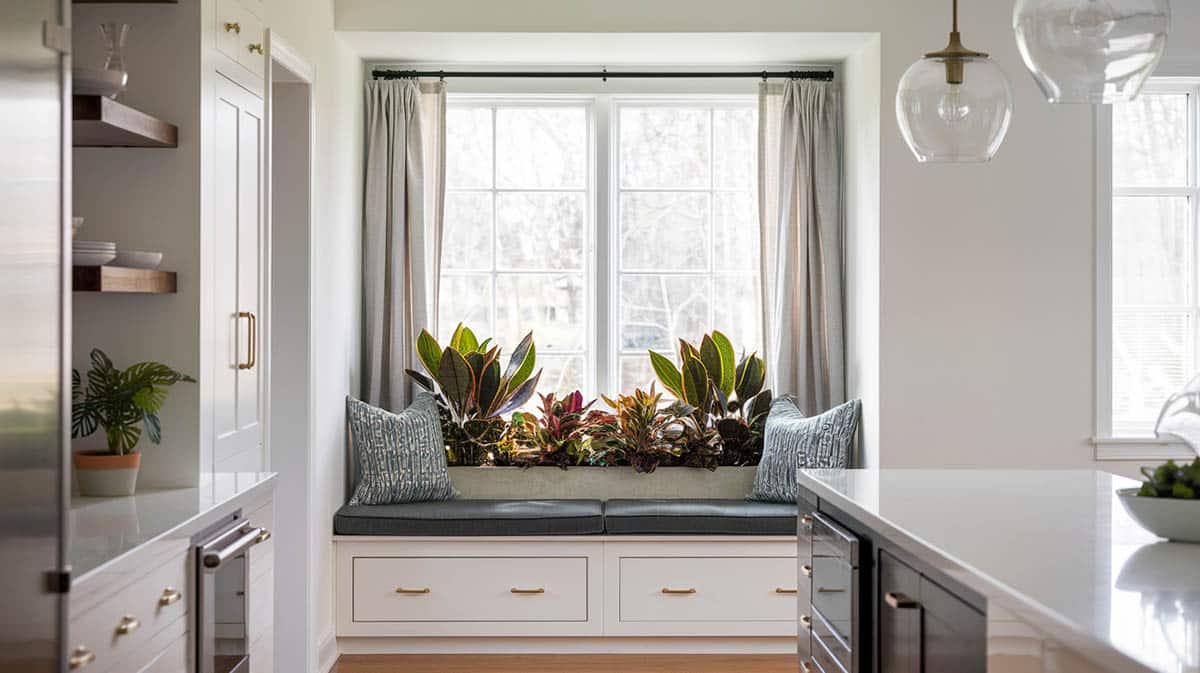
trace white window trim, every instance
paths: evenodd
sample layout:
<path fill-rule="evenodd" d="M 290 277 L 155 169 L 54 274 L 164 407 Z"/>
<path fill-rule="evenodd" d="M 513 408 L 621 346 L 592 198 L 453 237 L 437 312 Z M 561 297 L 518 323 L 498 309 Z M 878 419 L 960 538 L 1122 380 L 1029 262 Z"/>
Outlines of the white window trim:
<path fill-rule="evenodd" d="M 1094 295 L 1096 309 L 1095 373 L 1096 390 L 1094 435 L 1092 439 L 1096 461 L 1190 459 L 1195 454 L 1182 442 L 1154 437 L 1121 437 L 1112 435 L 1112 319 L 1113 309 L 1112 286 L 1113 259 L 1112 255 L 1113 147 L 1113 118 L 1111 106 L 1096 106 L 1094 156 L 1096 190 L 1096 274 Z M 1191 92 L 1190 133 L 1193 156 L 1200 160 L 1200 78 L 1153 78 L 1143 89 L 1147 93 Z M 1180 189 L 1181 193 L 1196 197 L 1200 196 L 1200 189 L 1194 186 Z M 1193 232 L 1200 232 L 1200 223 L 1193 221 Z M 1195 219 L 1200 208 L 1194 205 L 1191 213 Z M 1200 169 L 1194 160 L 1190 169 L 1193 173 Z M 1192 184 L 1197 185 L 1196 176 L 1192 175 Z M 1200 349 L 1200 338 L 1195 345 Z M 1195 361 L 1200 363 L 1200 353 Z"/>
<path fill-rule="evenodd" d="M 588 189 L 592 190 L 585 229 L 585 285 L 590 284 L 593 292 L 587 293 L 587 313 L 584 358 L 583 390 L 586 396 L 593 397 L 619 390 L 620 365 L 619 310 L 619 239 L 615 217 L 620 190 L 616 185 L 619 169 L 615 141 L 618 128 L 616 111 L 622 106 L 645 104 L 705 105 L 709 107 L 755 105 L 753 95 L 718 91 L 707 93 L 691 91 L 684 93 L 645 94 L 635 93 L 552 93 L 504 94 L 469 92 L 448 95 L 447 107 L 465 107 L 476 105 L 513 107 L 551 105 L 584 105 L 589 110 L 589 130 Z M 450 272 L 468 275 L 486 271 L 458 270 Z M 543 271 L 505 271 L 514 275 L 526 273 L 539 274 Z M 579 355 L 574 351 L 554 351 L 554 355 Z M 495 321 L 495 299 L 493 295 L 492 320 Z M 757 274 L 761 283 L 761 268 Z"/>

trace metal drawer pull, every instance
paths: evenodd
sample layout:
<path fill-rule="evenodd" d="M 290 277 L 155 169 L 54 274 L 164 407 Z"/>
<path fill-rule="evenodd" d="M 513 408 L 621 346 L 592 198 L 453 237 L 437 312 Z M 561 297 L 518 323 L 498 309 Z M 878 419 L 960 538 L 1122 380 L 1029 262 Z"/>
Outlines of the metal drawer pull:
<path fill-rule="evenodd" d="M 806 629 L 811 630 L 812 626 L 812 620 L 811 616 L 807 615 L 801 615 L 799 619 L 801 625 Z"/>
<path fill-rule="evenodd" d="M 417 589 L 410 589 L 402 587 L 397 587 L 394 593 L 401 594 L 417 595 L 424 594 L 430 594 L 432 590 L 428 587 Z"/>
<path fill-rule="evenodd" d="M 807 527 L 811 527 L 814 521 L 813 516 L 807 514 L 800 517 L 800 521 L 803 526 Z"/>
<path fill-rule="evenodd" d="M 919 603 L 906 595 L 898 592 L 888 592 L 884 594 L 885 603 L 890 607 L 896 609 L 913 609 L 919 607 Z"/>
<path fill-rule="evenodd" d="M 262 543 L 270 539 L 272 535 L 270 531 L 263 528 L 256 539 L 256 544 Z"/>
<path fill-rule="evenodd" d="M 509 590 L 513 594 L 545 594 L 545 589 L 540 587 L 528 589 L 514 587 Z"/>
<path fill-rule="evenodd" d="M 778 587 L 774 590 L 776 594 L 798 594 L 798 589 L 794 588 L 789 589 L 787 588 L 782 588 Z"/>
<path fill-rule="evenodd" d="M 695 588 L 675 589 L 665 587 L 661 589 L 661 594 L 672 595 L 687 595 L 696 594 L 697 590 Z"/>
<path fill-rule="evenodd" d="M 803 564 L 805 565 L 801 565 L 800 569 L 804 576 L 808 577 L 812 577 L 813 570 L 812 566 L 808 564 Z"/>
<path fill-rule="evenodd" d="M 226 32 L 233 32 L 236 34 L 240 34 L 240 23 L 236 22 L 224 22 L 224 28 Z"/>
<path fill-rule="evenodd" d="M 72 670 L 82 668 L 94 662 L 97 656 L 89 649 L 83 646 L 78 646 L 71 653 L 68 660 L 69 668 Z"/>
<path fill-rule="evenodd" d="M 847 590 L 839 588 L 829 588 L 821 587 L 817 589 L 818 593 L 843 593 Z"/>
<path fill-rule="evenodd" d="M 260 55 L 264 54 L 262 43 L 254 43 L 253 44 L 249 44 L 247 48 L 250 53 L 257 53 Z"/>
<path fill-rule="evenodd" d="M 168 586 L 163 591 L 159 599 L 158 604 L 163 607 L 169 606 L 179 602 L 182 598 L 182 593 L 173 587 Z"/>
<path fill-rule="evenodd" d="M 137 630 L 141 625 L 140 621 L 134 615 L 125 615 L 120 621 L 116 629 L 117 634 L 122 635 L 127 635 Z"/>

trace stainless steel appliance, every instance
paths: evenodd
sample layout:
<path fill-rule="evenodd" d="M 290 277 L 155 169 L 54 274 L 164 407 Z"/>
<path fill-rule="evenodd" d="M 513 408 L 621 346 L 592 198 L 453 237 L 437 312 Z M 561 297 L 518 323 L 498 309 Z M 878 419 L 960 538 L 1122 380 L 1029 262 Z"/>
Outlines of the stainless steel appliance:
<path fill-rule="evenodd" d="M 250 579 L 250 555 L 254 546 L 270 538 L 270 531 L 252 526 L 244 520 L 240 512 L 200 536 L 196 543 L 197 584 L 196 639 L 198 673 L 245 673 L 250 670 L 249 653 L 248 615 L 253 589 Z"/>
<path fill-rule="evenodd" d="M 860 637 L 860 578 L 859 563 L 860 543 L 859 538 L 817 511 L 812 515 L 811 546 L 811 659 L 823 673 L 858 673 L 860 669 L 861 648 Z"/>
<path fill-rule="evenodd" d="M 66 451 L 69 428 L 68 378 L 70 357 L 69 324 L 69 269 L 65 263 L 69 203 L 70 139 L 66 97 L 69 86 L 69 3 L 62 0 L 5 0 L 0 3 L 0 377 L 0 569 L 0 673 L 58 673 L 66 669 L 65 608 L 69 577 L 66 549 Z"/>

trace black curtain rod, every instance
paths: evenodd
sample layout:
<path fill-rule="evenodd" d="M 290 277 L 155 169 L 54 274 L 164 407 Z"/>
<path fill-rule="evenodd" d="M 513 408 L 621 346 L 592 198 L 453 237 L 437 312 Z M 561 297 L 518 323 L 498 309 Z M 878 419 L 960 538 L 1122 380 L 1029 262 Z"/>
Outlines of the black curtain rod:
<path fill-rule="evenodd" d="M 616 79 L 722 78 L 793 79 L 829 81 L 834 80 L 834 72 L 829 70 L 817 70 L 718 72 L 672 72 L 650 71 L 641 72 L 575 71 L 560 72 L 546 71 L 446 71 L 392 70 L 379 69 L 371 71 L 374 79 L 439 78 L 546 78 L 599 79 L 603 80 Z"/>

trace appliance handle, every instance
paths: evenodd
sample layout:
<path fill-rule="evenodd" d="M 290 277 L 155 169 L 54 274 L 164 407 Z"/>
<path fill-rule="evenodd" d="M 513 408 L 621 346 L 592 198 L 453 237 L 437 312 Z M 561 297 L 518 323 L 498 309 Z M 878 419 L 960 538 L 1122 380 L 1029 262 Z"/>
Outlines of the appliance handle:
<path fill-rule="evenodd" d="M 251 547 L 269 538 L 269 532 L 261 528 L 247 528 L 242 531 L 240 536 L 226 546 L 213 550 L 203 550 L 201 565 L 206 572 L 216 572 L 228 560 L 240 555 Z"/>

